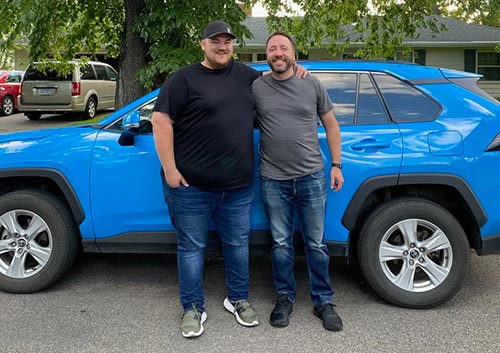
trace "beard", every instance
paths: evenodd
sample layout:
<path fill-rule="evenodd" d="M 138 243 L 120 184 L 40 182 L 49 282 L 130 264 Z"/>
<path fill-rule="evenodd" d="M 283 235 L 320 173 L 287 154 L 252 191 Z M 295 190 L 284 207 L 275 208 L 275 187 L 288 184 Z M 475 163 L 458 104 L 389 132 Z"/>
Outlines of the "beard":
<path fill-rule="evenodd" d="M 286 72 L 292 65 L 292 61 L 288 59 L 282 59 L 283 62 L 285 62 L 285 65 L 280 67 L 277 67 L 277 66 L 273 64 L 272 60 L 268 60 L 268 64 L 271 68 L 272 71 L 279 74 Z"/>

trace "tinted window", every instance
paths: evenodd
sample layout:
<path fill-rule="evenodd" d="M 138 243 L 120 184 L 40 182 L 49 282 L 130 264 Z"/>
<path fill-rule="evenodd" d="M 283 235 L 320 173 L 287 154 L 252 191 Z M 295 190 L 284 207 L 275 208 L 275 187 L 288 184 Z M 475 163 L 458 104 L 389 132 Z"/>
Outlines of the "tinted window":
<path fill-rule="evenodd" d="M 117 81 L 117 74 L 115 70 L 113 68 L 106 66 L 106 68 L 108 75 L 109 79 L 113 81 Z"/>
<path fill-rule="evenodd" d="M 355 123 L 362 123 L 367 124 L 372 123 L 383 123 L 389 121 L 386 112 L 375 87 L 372 82 L 368 73 L 339 73 L 319 74 L 317 76 L 325 87 L 334 106 L 334 113 L 339 125 L 351 125 Z"/>
<path fill-rule="evenodd" d="M 61 74 L 54 70 L 49 70 L 42 72 L 33 67 L 29 67 L 26 72 L 24 78 L 25 81 L 32 81 L 36 80 L 45 81 L 72 81 L 72 74 L 65 75 L 61 75 Z"/>
<path fill-rule="evenodd" d="M 428 97 L 423 93 L 408 84 L 388 75 L 379 75 L 377 74 L 373 76 L 384 99 L 393 121 L 398 122 L 408 122 L 429 121 L 434 120 L 439 113 L 441 108 L 435 101 Z"/>
<path fill-rule="evenodd" d="M 102 65 L 94 65 L 95 70 L 97 77 L 98 80 L 108 80 L 108 76 L 107 74 L 106 67 Z"/>
<path fill-rule="evenodd" d="M 81 79 L 91 80 L 95 80 L 96 78 L 94 71 L 91 65 L 85 65 L 87 66 L 80 67 L 80 75 Z"/>
<path fill-rule="evenodd" d="M 356 96 L 357 78 L 357 74 L 353 73 L 334 73 L 330 74 L 317 74 L 317 76 L 325 87 L 334 106 L 334 114 L 337 120 L 340 125 L 353 124 L 354 120 Z"/>
<path fill-rule="evenodd" d="M 357 123 L 371 124 L 380 123 L 385 123 L 389 121 L 381 100 L 374 87 L 369 75 L 365 73 L 360 75 L 360 81 L 357 116 Z"/>

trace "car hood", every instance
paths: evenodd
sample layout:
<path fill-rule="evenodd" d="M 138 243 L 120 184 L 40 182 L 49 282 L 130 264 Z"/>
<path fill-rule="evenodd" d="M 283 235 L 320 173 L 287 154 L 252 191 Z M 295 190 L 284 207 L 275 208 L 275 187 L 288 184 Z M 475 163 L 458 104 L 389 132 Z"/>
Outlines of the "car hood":
<path fill-rule="evenodd" d="M 89 128 L 89 126 L 78 126 L 74 127 L 53 128 L 49 129 L 33 130 L 13 132 L 0 134 L 0 143 L 4 142 L 17 141 L 23 141 L 36 140 L 44 138 L 54 134 L 57 134 L 61 136 L 75 135 L 79 135 L 82 133 L 82 129 Z"/>

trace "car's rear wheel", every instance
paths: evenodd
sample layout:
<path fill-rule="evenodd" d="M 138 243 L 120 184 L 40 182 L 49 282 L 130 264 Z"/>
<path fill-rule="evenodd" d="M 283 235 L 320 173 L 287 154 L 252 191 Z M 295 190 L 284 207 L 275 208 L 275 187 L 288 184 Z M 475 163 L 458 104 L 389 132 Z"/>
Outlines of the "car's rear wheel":
<path fill-rule="evenodd" d="M 41 113 L 25 113 L 25 116 L 30 120 L 39 120 L 41 116 Z"/>
<path fill-rule="evenodd" d="M 358 256 L 362 272 L 368 282 L 381 297 L 396 305 L 412 308 L 429 308 L 445 302 L 453 297 L 461 287 L 470 263 L 470 250 L 467 238 L 459 222 L 444 208 L 427 200 L 411 198 L 400 198 L 383 204 L 373 211 L 362 226 L 358 246 Z"/>
<path fill-rule="evenodd" d="M 5 96 L 2 101 L 2 107 L 1 112 L 0 110 L 1 115 L 7 116 L 12 114 L 14 111 L 15 107 L 13 98 L 10 96 Z"/>
<path fill-rule="evenodd" d="M 49 193 L 38 190 L 14 191 L 0 197 L 0 289 L 8 292 L 19 293 L 30 293 L 44 289 L 60 278 L 68 269 L 76 257 L 78 246 L 78 229 L 67 206 L 61 200 Z"/>
<path fill-rule="evenodd" d="M 83 119 L 87 120 L 92 119 L 95 117 L 97 109 L 97 102 L 95 97 L 94 96 L 90 96 L 88 100 L 86 106 L 83 116 Z"/>

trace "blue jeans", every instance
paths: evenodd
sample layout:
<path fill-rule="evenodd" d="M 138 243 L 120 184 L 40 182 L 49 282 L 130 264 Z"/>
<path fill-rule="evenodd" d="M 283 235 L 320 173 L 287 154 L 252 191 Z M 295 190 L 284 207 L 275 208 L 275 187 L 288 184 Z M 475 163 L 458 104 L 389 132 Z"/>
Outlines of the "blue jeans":
<path fill-rule="evenodd" d="M 332 302 L 333 293 L 329 273 L 329 254 L 324 239 L 324 222 L 326 207 L 326 195 L 327 189 L 324 171 L 315 173 L 294 179 L 286 180 L 277 180 L 261 178 L 261 188 L 263 200 L 270 223 L 271 234 L 273 238 L 272 255 L 272 262 L 274 283 L 277 294 L 286 294 L 294 303 L 296 296 L 296 288 L 294 274 L 294 250 L 293 245 L 294 223 L 294 211 L 296 210 L 299 218 L 305 249 L 310 285 L 310 293 L 314 305 Z"/>
<path fill-rule="evenodd" d="M 235 301 L 248 298 L 249 284 L 249 247 L 250 211 L 254 195 L 253 186 L 222 192 L 213 192 L 201 190 L 192 186 L 186 187 L 172 188 L 164 181 L 163 185 L 171 219 L 178 235 L 177 256 L 180 296 L 180 300 L 184 310 L 190 310 L 194 304 L 198 310 L 204 311 L 203 271 L 204 265 L 204 258 L 210 222 L 214 220 L 221 240 L 226 270 L 226 278 L 227 296 L 230 301 Z"/>

